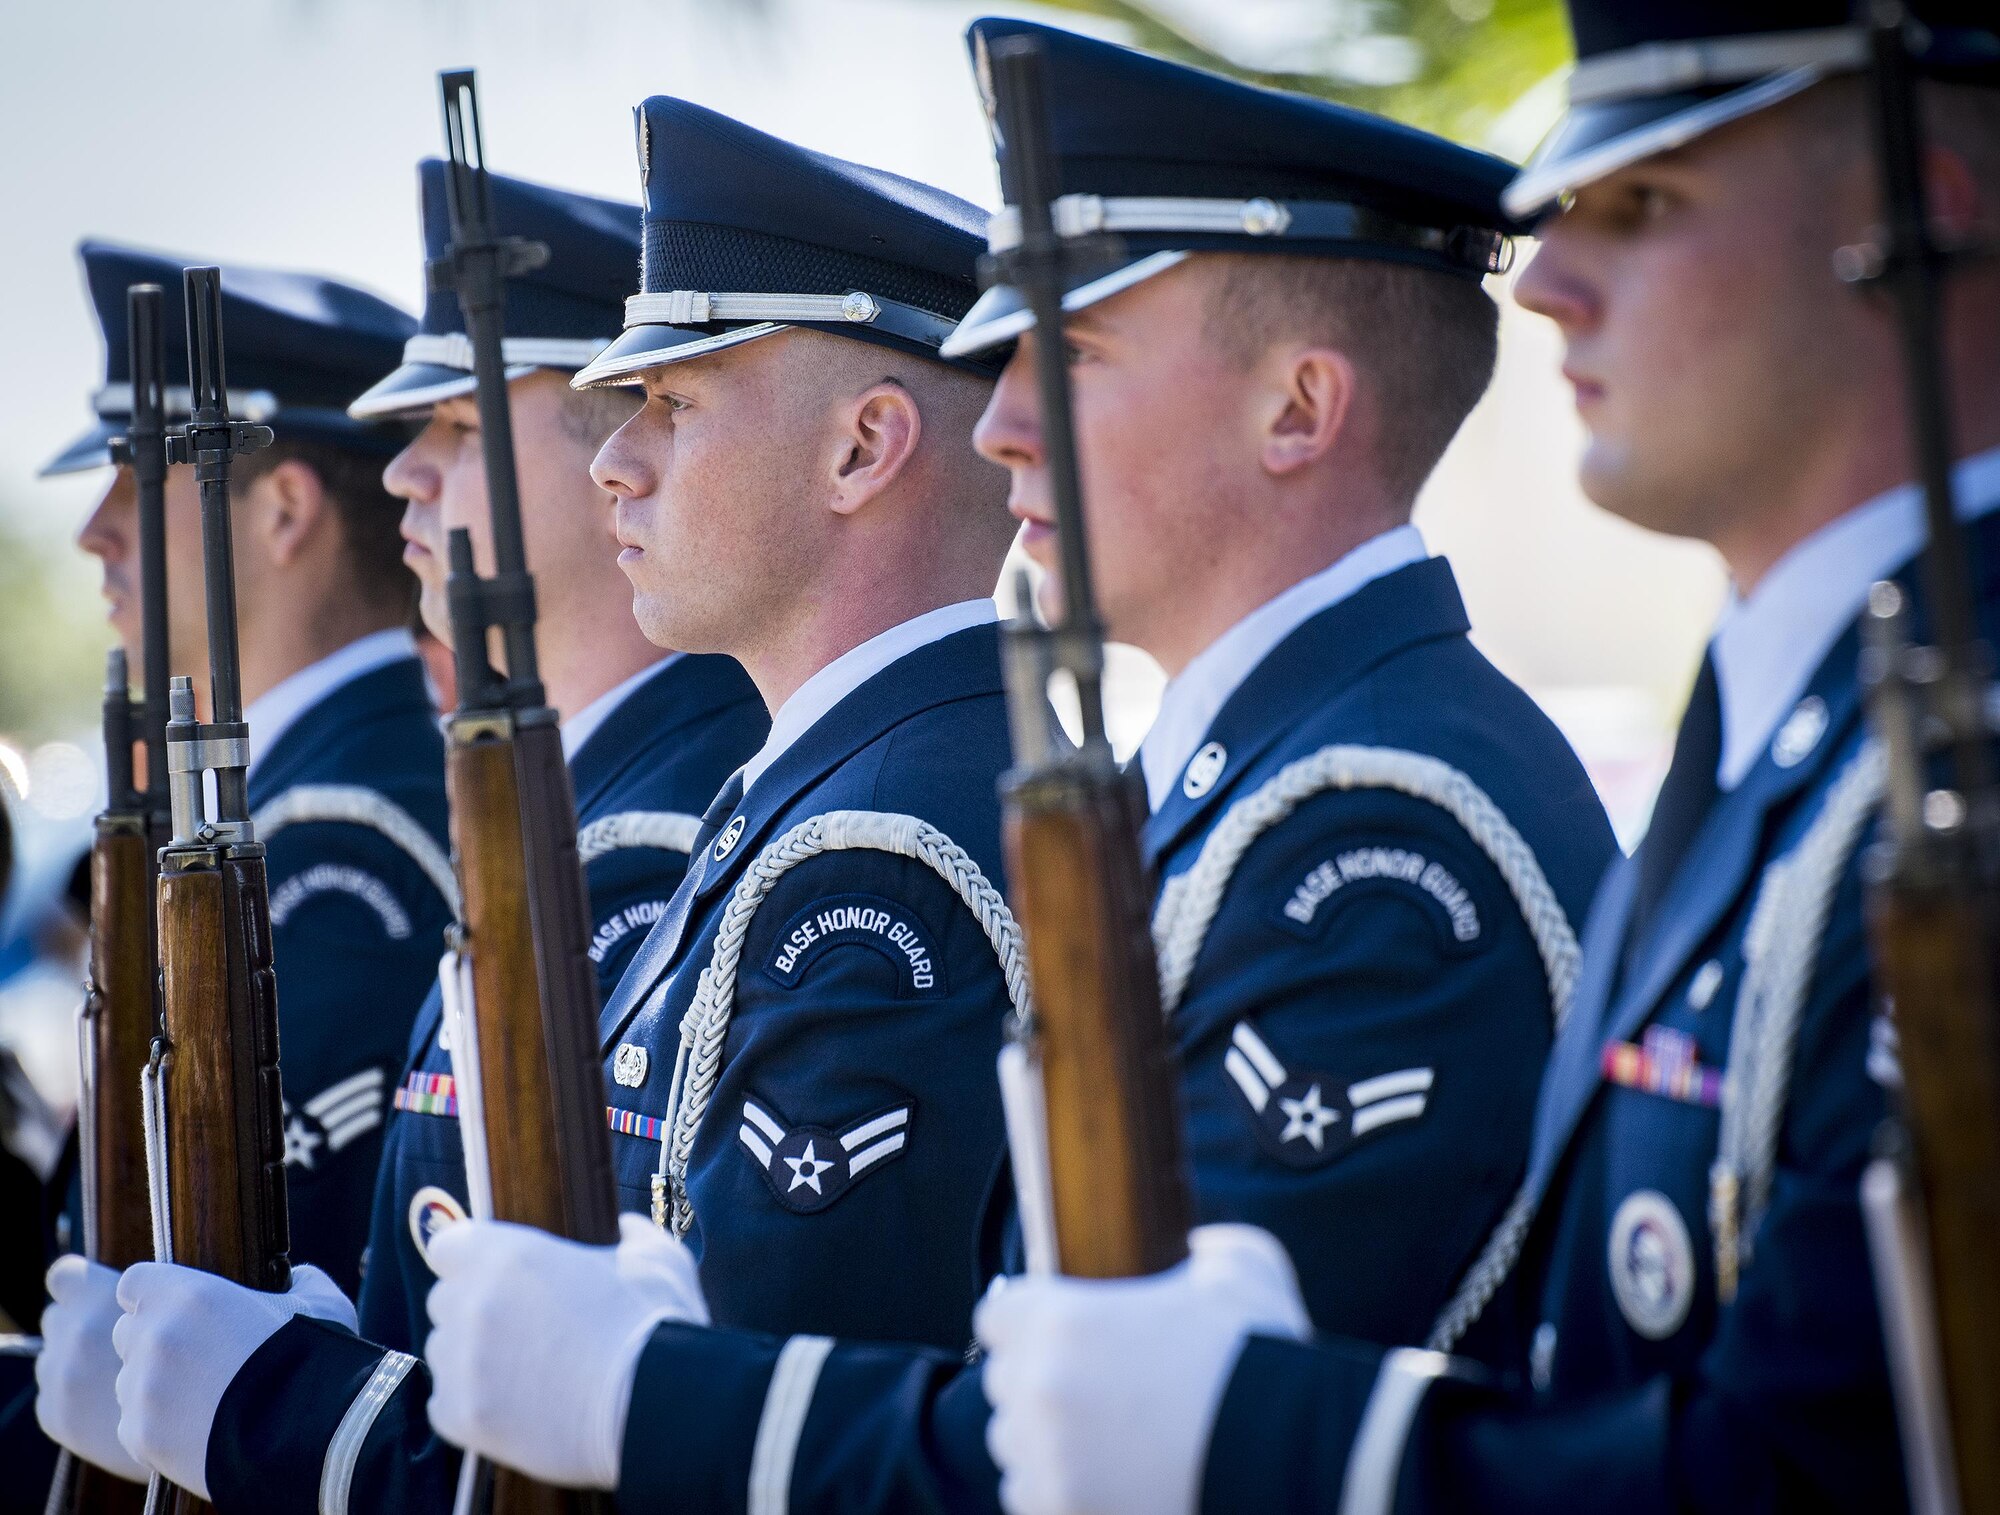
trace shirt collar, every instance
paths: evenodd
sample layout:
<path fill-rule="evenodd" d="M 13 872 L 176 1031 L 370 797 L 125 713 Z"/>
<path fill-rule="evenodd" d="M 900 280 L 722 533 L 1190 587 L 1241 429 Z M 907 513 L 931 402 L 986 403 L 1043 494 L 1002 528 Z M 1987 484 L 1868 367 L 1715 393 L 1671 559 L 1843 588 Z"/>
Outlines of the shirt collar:
<path fill-rule="evenodd" d="M 676 651 L 645 667 L 595 699 L 573 715 L 561 721 L 559 731 L 565 761 L 570 762 L 589 739 L 632 693 L 648 680 L 674 664 L 684 655 Z"/>
<path fill-rule="evenodd" d="M 1202 651 L 1165 687 L 1157 716 L 1139 751 L 1151 809 L 1157 811 L 1222 709 L 1240 685 L 1274 649 L 1304 623 L 1378 579 L 1429 556 L 1427 548 L 1417 527 L 1406 523 L 1367 540 L 1324 569 L 1296 583 L 1245 616 Z"/>
<path fill-rule="evenodd" d="M 1856 507 L 1791 548 L 1746 597 L 1729 596 L 1712 643 L 1722 722 L 1722 743 L 1717 772 L 1718 787 L 1732 791 L 1750 771 L 1830 650 L 1865 607 L 1868 589 L 1918 554 L 1927 538 L 1920 488 L 1905 484 Z M 1954 471 L 1960 517 L 1974 520 L 2000 505 L 2000 448 L 1962 460 Z"/>
<path fill-rule="evenodd" d="M 773 717 L 766 743 L 741 769 L 746 794 L 762 774 L 839 702 L 874 675 L 911 652 L 970 627 L 994 623 L 998 618 L 996 603 L 989 597 L 952 604 L 923 614 L 868 639 L 817 671 L 782 704 Z"/>
<path fill-rule="evenodd" d="M 396 627 L 367 634 L 280 681 L 249 704 L 243 715 L 252 736 L 251 759 L 245 774 L 254 773 L 262 759 L 272 751 L 288 728 L 304 713 L 344 685 L 393 662 L 417 656 L 414 638 L 406 628 Z"/>

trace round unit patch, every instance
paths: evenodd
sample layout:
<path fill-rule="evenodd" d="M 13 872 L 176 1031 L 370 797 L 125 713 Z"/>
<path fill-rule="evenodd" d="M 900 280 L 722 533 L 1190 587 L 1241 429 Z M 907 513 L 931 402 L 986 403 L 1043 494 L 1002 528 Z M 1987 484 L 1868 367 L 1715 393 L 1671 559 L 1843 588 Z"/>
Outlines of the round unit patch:
<path fill-rule="evenodd" d="M 1619 1205 L 1611 1224 L 1608 1242 L 1609 1276 L 1620 1311 L 1634 1332 L 1650 1340 L 1664 1340 L 1680 1328 L 1690 1312 L 1694 1292 L 1695 1262 L 1688 1228 L 1672 1201 L 1656 1190 L 1637 1190 Z"/>
<path fill-rule="evenodd" d="M 1189 799 L 1198 799 L 1210 792 L 1221 776 L 1227 763 L 1227 751 L 1221 743 L 1209 742 L 1199 750 L 1189 762 L 1183 778 L 1182 790 Z"/>
<path fill-rule="evenodd" d="M 408 1223 L 416 1249 L 428 1267 L 430 1263 L 428 1251 L 430 1241 L 446 1226 L 467 1218 L 467 1212 L 455 1197 L 445 1189 L 435 1186 L 423 1186 L 413 1195 L 408 1214 Z"/>

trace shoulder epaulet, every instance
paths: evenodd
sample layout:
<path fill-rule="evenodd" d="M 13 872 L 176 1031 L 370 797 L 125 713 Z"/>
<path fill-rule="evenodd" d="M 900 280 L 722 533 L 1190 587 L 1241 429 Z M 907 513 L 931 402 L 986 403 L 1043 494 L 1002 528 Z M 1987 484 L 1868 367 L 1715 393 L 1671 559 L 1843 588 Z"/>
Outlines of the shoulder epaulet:
<path fill-rule="evenodd" d="M 1556 1028 L 1560 1030 L 1575 984 L 1581 954 L 1575 932 L 1530 846 L 1495 803 L 1466 774 L 1434 757 L 1401 749 L 1334 744 L 1288 764 L 1249 795 L 1235 802 L 1206 838 L 1193 866 L 1163 887 L 1152 927 L 1161 970 L 1163 1007 L 1171 1014 L 1178 1006 L 1229 882 L 1250 845 L 1309 799 L 1327 791 L 1391 790 L 1428 803 L 1444 811 L 1491 860 L 1514 897 L 1543 961 Z"/>
<path fill-rule="evenodd" d="M 666 811 L 626 811 L 598 818 L 581 827 L 577 837 L 580 862 L 586 865 L 612 852 L 630 849 L 654 849 L 687 854 L 692 851 L 701 826 L 700 817 L 685 813 Z"/>
<path fill-rule="evenodd" d="M 459 892 L 448 855 L 430 834 L 412 815 L 376 790 L 360 785 L 298 785 L 286 790 L 252 815 L 253 830 L 264 839 L 288 826 L 303 823 L 338 823 L 365 827 L 382 835 L 412 860 L 446 902 L 455 918 L 460 912 Z"/>

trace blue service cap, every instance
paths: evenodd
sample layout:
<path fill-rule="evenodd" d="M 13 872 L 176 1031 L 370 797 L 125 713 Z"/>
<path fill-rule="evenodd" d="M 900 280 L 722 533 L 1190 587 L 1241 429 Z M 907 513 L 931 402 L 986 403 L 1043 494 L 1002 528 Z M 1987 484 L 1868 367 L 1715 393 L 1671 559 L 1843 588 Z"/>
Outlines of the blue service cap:
<path fill-rule="evenodd" d="M 634 382 L 642 371 L 749 341 L 789 326 L 803 326 L 935 358 L 943 341 L 978 295 L 976 272 L 986 213 L 930 186 L 802 148 L 681 99 L 656 95 L 635 113 L 644 204 L 640 293 L 625 302 L 623 334 L 573 381 L 579 388 Z M 990 373 L 990 364 L 964 365 Z"/>
<path fill-rule="evenodd" d="M 1049 131 L 1059 198 L 1051 210 L 1061 236 L 1091 239 L 1067 283 L 1065 309 L 1082 309 L 1202 251 L 1286 253 L 1397 262 L 1473 278 L 1505 268 L 1511 224 L 1498 200 L 1515 169 L 1504 161 L 1380 117 L 1312 98 L 1253 86 L 1118 45 L 1027 22 L 988 18 L 974 21 L 966 34 L 994 136 L 1003 187 L 1013 201 L 1013 166 L 999 134 L 988 50 L 1003 38 L 1027 36 L 1042 43 Z M 1033 316 L 1016 290 L 999 283 L 987 290 L 944 349 L 949 355 L 981 351 L 1011 342 L 1033 325 Z M 1019 216 L 1011 204 L 989 224 L 989 246 L 998 254 L 1019 243 Z"/>
<path fill-rule="evenodd" d="M 635 205 L 591 197 L 519 179 L 488 174 L 494 223 L 499 233 L 543 242 L 551 253 L 544 265 L 505 280 L 503 355 L 510 381 L 541 367 L 572 372 L 588 364 L 617 334 L 639 251 L 639 211 Z M 352 403 L 349 414 L 363 418 L 419 415 L 441 401 L 474 392 L 473 354 L 457 296 L 450 290 L 430 290 L 418 332 L 404 346 L 401 364 Z M 449 164 L 428 158 L 418 165 L 420 218 L 427 264 L 445 255 L 451 239 L 447 193 Z"/>
<path fill-rule="evenodd" d="M 319 276 L 262 269 L 225 266 L 220 277 L 231 413 L 237 418 L 272 425 L 279 441 L 319 441 L 370 453 L 393 454 L 403 441 L 394 431 L 349 418 L 346 402 L 392 359 L 416 324 L 405 312 L 372 294 Z M 169 425 L 188 416 L 187 339 L 183 316 L 183 270 L 197 260 L 87 239 L 78 247 L 89 295 L 105 341 L 105 382 L 92 398 L 97 421 L 41 471 L 46 477 L 110 464 L 110 443 L 128 432 L 132 405 L 127 296 L 130 285 L 153 282 L 163 288 L 166 408 Z"/>
<path fill-rule="evenodd" d="M 1545 211 L 1567 193 L 1649 156 L 1680 147 L 1710 131 L 1794 96 L 1829 76 L 1863 70 L 1872 59 L 1868 32 L 1855 21 L 1852 0 L 1568 0 L 1577 61 L 1569 81 L 1569 109 L 1504 197 L 1510 211 L 1522 217 Z M 1921 24 L 1915 62 L 1927 73 L 1968 83 L 2000 84 L 2000 31 L 1993 0 L 1910 0 L 1909 11 Z"/>

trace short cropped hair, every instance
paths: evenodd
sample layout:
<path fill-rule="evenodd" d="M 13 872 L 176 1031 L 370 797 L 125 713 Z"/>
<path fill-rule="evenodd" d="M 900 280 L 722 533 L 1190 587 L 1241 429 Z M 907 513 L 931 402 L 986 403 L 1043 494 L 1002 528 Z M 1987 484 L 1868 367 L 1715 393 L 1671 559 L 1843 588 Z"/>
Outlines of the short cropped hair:
<path fill-rule="evenodd" d="M 296 461 L 316 473 L 340 523 L 347 569 L 353 590 L 361 603 L 401 615 L 415 600 L 417 582 L 403 562 L 399 524 L 402 506 L 383 487 L 384 456 L 317 441 L 280 441 L 239 461 L 232 470 L 232 490 L 244 491 L 284 462 Z"/>
<path fill-rule="evenodd" d="M 1383 420 L 1376 462 L 1383 484 L 1400 500 L 1411 503 L 1491 381 L 1498 355 L 1498 307 L 1478 281 L 1429 269 L 1371 260 L 1304 256 L 1229 254 L 1216 257 L 1223 269 L 1209 306 L 1208 331 L 1217 344 L 1247 367 L 1279 340 L 1300 340 L 1337 349 L 1348 356 L 1376 395 Z"/>

